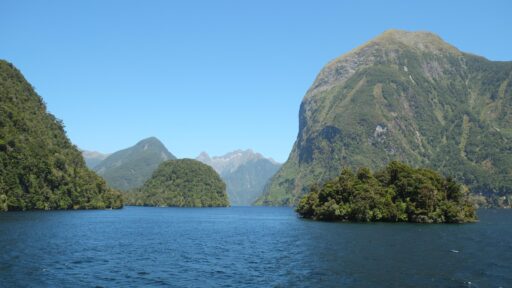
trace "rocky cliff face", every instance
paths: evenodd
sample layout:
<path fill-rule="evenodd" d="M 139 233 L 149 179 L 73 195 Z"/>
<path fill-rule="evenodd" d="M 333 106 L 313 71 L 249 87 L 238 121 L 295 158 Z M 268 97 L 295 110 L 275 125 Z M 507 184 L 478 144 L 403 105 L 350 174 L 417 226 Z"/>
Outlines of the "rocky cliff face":
<path fill-rule="evenodd" d="M 428 166 L 439 170 L 458 179 L 470 187 L 474 193 L 481 193 L 495 202 L 512 191 L 512 74 L 512 62 L 493 62 L 481 57 L 462 52 L 450 45 L 434 34 L 426 32 L 410 32 L 391 30 L 358 48 L 330 62 L 324 67 L 303 99 L 299 114 L 299 133 L 288 160 L 271 180 L 257 204 L 272 205 L 296 205 L 298 197 L 305 193 L 310 185 L 324 181 L 337 175 L 342 167 L 354 167 L 367 166 L 377 170 L 391 160 L 400 160 L 415 166 Z"/>

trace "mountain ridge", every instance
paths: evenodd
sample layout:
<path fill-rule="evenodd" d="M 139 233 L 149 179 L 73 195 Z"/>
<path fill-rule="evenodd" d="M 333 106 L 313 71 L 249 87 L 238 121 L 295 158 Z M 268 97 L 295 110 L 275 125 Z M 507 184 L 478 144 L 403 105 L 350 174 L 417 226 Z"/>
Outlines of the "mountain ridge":
<path fill-rule="evenodd" d="M 173 160 L 177 158 L 168 151 L 164 144 L 160 140 L 155 137 L 150 137 L 138 141 L 135 145 L 118 151 L 113 153 L 94 167 L 94 170 L 105 179 L 110 186 L 125 191 L 142 186 L 146 180 L 150 178 L 152 173 L 157 168 L 159 164 L 167 160 Z"/>
<path fill-rule="evenodd" d="M 331 61 L 321 70 L 303 99 L 299 113 L 299 132 L 289 157 L 270 182 L 258 203 L 264 205 L 296 205 L 299 197 L 305 193 L 310 185 L 332 178 L 344 167 L 368 167 L 378 170 L 391 160 L 399 160 L 415 166 L 426 166 L 450 174 L 472 188 L 475 193 L 481 193 L 492 202 L 500 202 L 512 185 L 509 179 L 512 174 L 512 159 L 510 153 L 512 138 L 512 99 L 512 62 L 490 61 L 482 57 L 462 52 L 432 33 L 391 30 L 380 35 L 361 46 Z"/>
<path fill-rule="evenodd" d="M 246 206 L 250 205 L 260 196 L 263 191 L 264 186 L 268 181 L 277 171 L 281 165 L 271 158 L 267 158 L 251 149 L 244 150 L 238 149 L 220 156 L 215 156 L 211 157 L 204 151 L 195 159 L 210 166 L 219 174 L 226 184 L 228 196 L 230 200 L 231 205 L 236 206 Z"/>
<path fill-rule="evenodd" d="M 123 204 L 119 192 L 109 188 L 103 179 L 87 168 L 80 151 L 71 142 L 67 136 L 64 127 L 63 122 L 47 111 L 46 104 L 18 69 L 13 64 L 0 59 L 0 211 L 23 210 L 103 209 L 108 208 L 121 208 Z"/>

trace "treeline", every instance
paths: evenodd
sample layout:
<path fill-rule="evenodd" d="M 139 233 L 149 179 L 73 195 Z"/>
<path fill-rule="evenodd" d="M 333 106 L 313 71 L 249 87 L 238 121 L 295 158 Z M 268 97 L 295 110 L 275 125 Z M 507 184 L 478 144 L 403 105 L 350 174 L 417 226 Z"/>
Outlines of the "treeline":
<path fill-rule="evenodd" d="M 218 207 L 229 206 L 229 201 L 226 192 L 226 185 L 212 167 L 195 160 L 189 159 L 182 159 L 180 160 L 170 160 L 163 162 L 153 174 L 151 178 L 140 188 L 127 192 L 125 196 L 128 205 L 147 206 L 170 207 Z"/>
<path fill-rule="evenodd" d="M 449 177 L 445 178 L 435 171 L 422 168 L 416 169 L 400 162 L 392 161 L 385 168 L 373 174 L 368 168 L 361 168 L 355 173 L 349 169 L 343 169 L 340 175 L 321 186 L 313 186 L 309 194 L 302 198 L 296 210 L 302 217 L 327 221 L 357 221 L 364 222 L 377 221 L 400 222 L 439 223 L 460 223 L 476 221 L 475 209 L 468 199 L 468 193 L 467 189 Z"/>
<path fill-rule="evenodd" d="M 46 111 L 46 107 L 41 97 L 36 94 L 33 88 L 13 65 L 5 61 L 0 60 L 0 211 L 17 210 L 30 210 L 115 208 L 122 207 L 122 199 L 120 193 L 109 188 L 104 180 L 86 167 L 80 152 L 69 140 L 66 136 L 62 122 Z"/>

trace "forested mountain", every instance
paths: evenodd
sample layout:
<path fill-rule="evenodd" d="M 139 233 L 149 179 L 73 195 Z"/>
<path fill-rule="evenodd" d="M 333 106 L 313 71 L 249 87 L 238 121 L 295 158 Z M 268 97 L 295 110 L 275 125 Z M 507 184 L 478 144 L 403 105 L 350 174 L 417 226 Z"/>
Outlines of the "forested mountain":
<path fill-rule="evenodd" d="M 445 42 L 435 34 L 424 32 L 411 32 L 391 30 L 327 64 L 320 72 L 301 103 L 299 114 L 299 134 L 288 159 L 271 181 L 258 203 L 266 205 L 295 205 L 313 183 L 321 183 L 336 176 L 343 167 L 367 167 L 378 170 L 392 160 L 399 160 L 416 167 L 431 167 L 469 186 L 472 193 L 481 194 L 495 204 L 505 204 L 512 189 L 512 62 L 490 61 L 482 57 L 462 52 Z"/>
<path fill-rule="evenodd" d="M 220 175 L 226 184 L 228 196 L 232 206 L 244 206 L 251 205 L 263 192 L 264 186 L 272 176 L 276 173 L 281 165 L 272 159 L 263 157 L 260 153 L 256 153 L 251 150 L 237 150 L 221 156 L 210 157 L 206 152 L 201 153 L 196 159 L 213 167 Z"/>
<path fill-rule="evenodd" d="M 37 95 L 33 88 L 13 65 L 0 59 L 0 211 L 40 209 L 44 210 L 59 209 L 76 209 L 117 208 L 122 207 L 121 195 L 108 187 L 103 179 L 87 168 L 81 153 L 67 138 L 62 122 L 46 111 L 46 106 L 41 97 Z"/>
<path fill-rule="evenodd" d="M 176 159 L 156 137 L 151 137 L 140 141 L 135 145 L 129 148 L 113 153 L 94 167 L 95 171 L 104 178 L 111 187 L 125 191 L 142 186 L 146 180 L 150 178 L 152 174 L 163 161 Z"/>
<path fill-rule="evenodd" d="M 88 168 L 92 169 L 101 162 L 109 156 L 111 154 L 104 154 L 99 152 L 82 150 L 82 155 Z"/>
<path fill-rule="evenodd" d="M 214 169 L 207 165 L 196 160 L 188 159 L 181 159 L 179 160 L 171 160 L 163 162 L 153 174 L 150 179 L 146 181 L 142 187 L 128 192 L 127 196 L 128 204 L 137 205 L 165 207 L 169 206 L 176 207 L 211 207 L 230 206 L 226 192 L 226 186 Z"/>

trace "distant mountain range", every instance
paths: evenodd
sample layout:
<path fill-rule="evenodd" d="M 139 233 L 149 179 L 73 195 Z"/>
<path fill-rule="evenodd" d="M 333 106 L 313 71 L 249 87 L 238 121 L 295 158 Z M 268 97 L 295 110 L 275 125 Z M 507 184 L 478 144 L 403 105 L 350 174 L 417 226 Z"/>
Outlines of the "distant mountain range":
<path fill-rule="evenodd" d="M 380 169 L 392 160 L 399 160 L 416 167 L 430 167 L 466 184 L 475 194 L 484 195 L 491 203 L 501 206 L 512 188 L 512 62 L 490 61 L 482 57 L 460 51 L 433 33 L 390 30 L 348 53 L 328 63 L 320 72 L 301 103 L 299 114 L 299 133 L 288 160 L 270 182 L 258 203 L 264 205 L 296 205 L 300 197 L 306 193 L 311 185 L 321 183 L 338 175 L 343 167 Z"/>
<path fill-rule="evenodd" d="M 221 156 L 210 157 L 207 153 L 203 152 L 196 159 L 214 168 L 224 181 L 226 183 L 228 196 L 230 200 L 231 205 L 236 206 L 244 206 L 251 205 L 262 193 L 266 183 L 277 171 L 282 166 L 271 158 L 266 158 L 260 154 L 256 153 L 251 150 L 237 150 Z"/>
<path fill-rule="evenodd" d="M 100 152 L 94 151 L 81 150 L 82 154 L 82 155 L 88 168 L 92 169 L 101 162 L 107 158 L 107 157 L 112 154 L 104 154 Z"/>
<path fill-rule="evenodd" d="M 176 159 L 156 137 L 151 137 L 140 141 L 132 147 L 115 152 L 93 167 L 96 172 L 104 178 L 111 187 L 124 191 L 142 186 L 146 180 L 150 178 L 152 174 L 163 161 Z"/>
<path fill-rule="evenodd" d="M 132 147 L 110 154 L 104 154 L 99 152 L 81 151 L 88 166 L 104 178 L 111 187 L 124 191 L 140 188 L 151 176 L 161 163 L 167 160 L 173 160 L 177 158 L 156 138 L 152 137 L 140 141 Z M 262 155 L 251 150 L 237 150 L 221 156 L 210 157 L 205 151 L 195 159 L 210 166 L 218 173 L 226 184 L 230 204 L 234 206 L 249 206 L 261 195 L 266 183 L 277 171 L 282 166 L 271 158 L 266 158 Z"/>

